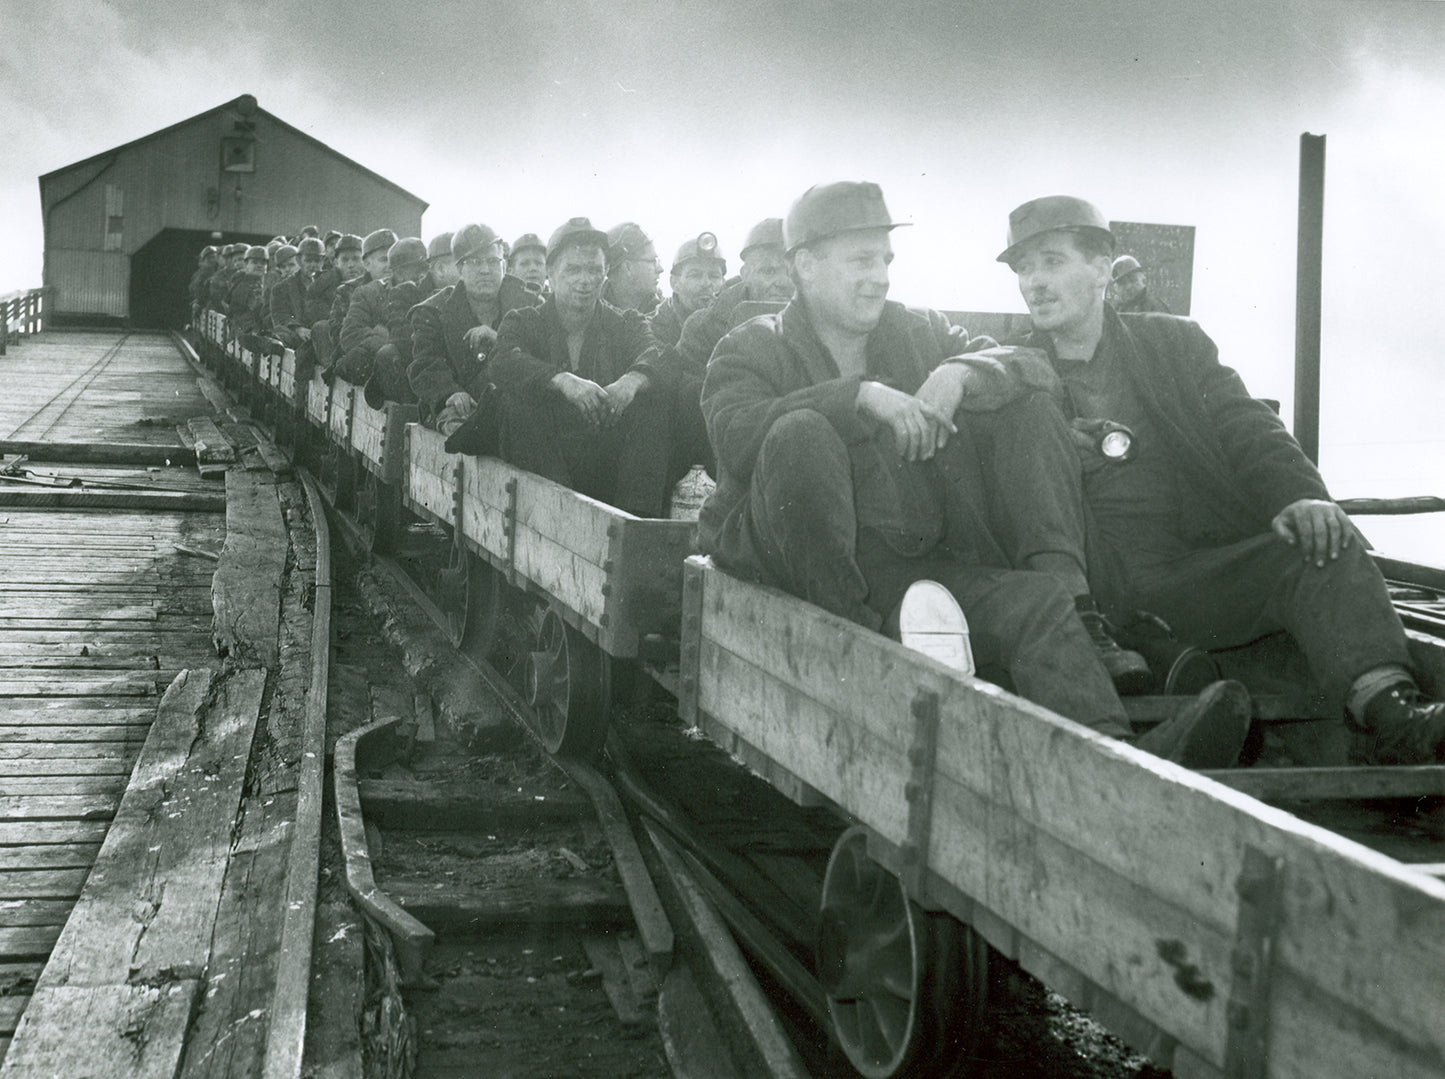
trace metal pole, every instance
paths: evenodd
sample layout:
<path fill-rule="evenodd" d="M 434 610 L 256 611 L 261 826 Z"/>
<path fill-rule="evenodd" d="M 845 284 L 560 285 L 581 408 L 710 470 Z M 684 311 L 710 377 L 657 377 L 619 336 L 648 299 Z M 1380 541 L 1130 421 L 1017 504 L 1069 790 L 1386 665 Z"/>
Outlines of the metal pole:
<path fill-rule="evenodd" d="M 1296 357 L 1295 368 L 1294 423 L 1296 437 L 1310 460 L 1319 463 L 1320 359 L 1322 295 L 1322 244 L 1325 153 L 1325 135 L 1301 134 L 1297 263 Z"/>

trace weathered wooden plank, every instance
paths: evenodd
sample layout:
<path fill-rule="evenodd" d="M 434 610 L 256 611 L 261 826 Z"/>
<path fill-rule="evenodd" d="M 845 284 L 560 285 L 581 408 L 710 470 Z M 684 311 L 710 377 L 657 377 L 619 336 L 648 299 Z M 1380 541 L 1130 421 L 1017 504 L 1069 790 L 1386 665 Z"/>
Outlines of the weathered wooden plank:
<path fill-rule="evenodd" d="M 127 747 L 124 743 L 107 742 L 103 743 L 73 743 L 61 745 L 21 743 L 0 744 L 0 775 L 8 774 L 5 770 L 9 763 L 61 759 L 81 759 L 92 758 L 134 760 L 136 749 Z"/>
<path fill-rule="evenodd" d="M 131 465 L 169 465 L 181 450 L 179 441 L 148 443 L 41 441 L 17 439 L 0 439 L 0 455 L 11 456 L 25 455 L 35 461 Z"/>
<path fill-rule="evenodd" d="M 14 759 L 6 759 L 0 754 L 0 778 L 7 784 L 19 777 L 129 775 L 134 762 L 134 755 L 129 753 L 125 755 L 111 755 L 84 757 L 57 757 Z"/>
<path fill-rule="evenodd" d="M 20 870 L 82 868 L 89 869 L 99 849 L 99 841 L 85 844 L 40 844 L 0 848 L 0 870 Z"/>
<path fill-rule="evenodd" d="M 54 1079 L 58 1076 L 122 1078 L 173 1075 L 182 1049 L 188 1019 L 199 994 L 200 982 L 190 978 L 161 985 L 48 986 L 42 982 L 36 989 L 17 1028 L 0 1072 L 4 1079 Z"/>
<path fill-rule="evenodd" d="M 1445 968 L 1445 891 L 1381 856 L 986 686 L 956 678 L 936 664 L 795 600 L 707 571 L 699 689 L 701 705 L 800 778 L 857 815 L 897 849 L 908 837 L 909 704 L 921 690 L 938 694 L 941 716 L 928 863 L 956 897 L 971 897 L 1042 951 L 1062 958 L 1103 991 L 1180 1040 L 1213 1068 L 1223 1066 L 1232 935 L 1238 918 L 1237 882 L 1246 845 L 1286 860 L 1285 922 L 1275 952 L 1279 969 L 1292 972 L 1275 986 L 1273 1017 L 1300 1016 L 1323 997 L 1356 1028 L 1393 1031 L 1370 1044 L 1407 1071 L 1445 1058 L 1445 1035 L 1437 1021 L 1445 1006 L 1437 971 Z M 1338 1073 L 1329 1057 L 1307 1052 L 1281 1065 L 1279 1075 Z M 1279 992 L 1291 977 L 1312 987 L 1307 996 Z M 966 898 L 954 913 L 972 915 Z"/>
<path fill-rule="evenodd" d="M 240 796 L 265 682 L 265 671 L 245 669 L 215 684 L 209 671 L 184 674 L 169 688 L 83 894 L 51 959 L 44 985 L 103 985 L 160 977 L 200 977 L 206 968 L 220 885 L 230 853 L 230 832 Z"/>
<path fill-rule="evenodd" d="M 102 489 L 73 489 L 51 488 L 15 489 L 0 487 L 0 507 L 17 508 L 42 507 L 111 508 L 177 510 L 192 512 L 219 512 L 225 509 L 225 498 L 218 494 L 162 490 L 142 491 Z"/>
<path fill-rule="evenodd" d="M 32 821 L 106 821 L 113 816 L 119 799 L 111 794 L 61 794 L 39 795 L 10 793 L 7 784 L 6 793 L 0 794 L 0 821 L 9 822 Z"/>
<path fill-rule="evenodd" d="M 3 913 L 0 913 L 0 955 L 16 960 L 31 959 L 42 959 L 48 956 L 61 930 L 61 923 L 38 925 L 13 926 L 5 924 Z"/>
<path fill-rule="evenodd" d="M 101 677 L 85 677 L 56 679 L 53 672 L 33 672 L 37 677 L 16 677 L 17 671 L 0 671 L 0 697 L 42 695 L 56 697 L 79 697 L 112 696 L 140 697 L 155 696 L 157 671 L 129 672 Z"/>
<path fill-rule="evenodd" d="M 25 820 L 3 819 L 0 823 L 0 847 L 60 843 L 92 843 L 101 841 L 105 836 L 108 824 L 107 820 L 54 819 L 46 820 Z"/>
<path fill-rule="evenodd" d="M 0 870 L 0 899 L 59 898 L 74 899 L 79 895 L 89 872 L 88 868 L 77 868 Z"/>
<path fill-rule="evenodd" d="M 278 662 L 278 635 L 282 583 L 289 542 L 274 483 L 261 480 L 255 474 L 233 469 L 227 473 L 227 532 L 221 558 L 213 579 L 213 636 L 219 650 L 243 660 L 252 656 L 259 665 L 274 668 Z"/>
<path fill-rule="evenodd" d="M 113 724 L 97 726 L 27 725 L 8 726 L 0 725 L 0 742 L 108 742 L 139 743 L 144 741 L 149 722 L 145 721 L 129 725 Z"/>
<path fill-rule="evenodd" d="M 17 991 L 13 995 L 8 993 L 0 995 L 0 1036 L 5 1036 L 8 1042 L 9 1036 L 13 1034 L 23 1012 L 29 1001 L 30 995 L 28 991 Z"/>

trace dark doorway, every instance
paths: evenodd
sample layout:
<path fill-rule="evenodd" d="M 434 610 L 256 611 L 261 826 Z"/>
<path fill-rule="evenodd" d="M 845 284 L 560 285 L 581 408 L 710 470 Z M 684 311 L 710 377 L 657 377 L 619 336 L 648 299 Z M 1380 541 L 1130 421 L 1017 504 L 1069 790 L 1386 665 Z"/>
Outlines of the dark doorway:
<path fill-rule="evenodd" d="M 188 323 L 190 316 L 189 283 L 198 266 L 199 252 L 207 245 L 223 246 L 235 242 L 264 245 L 272 236 L 256 234 L 223 233 L 218 240 L 213 232 L 197 230 L 164 229 L 133 254 L 131 261 L 129 301 L 130 325 L 135 328 L 181 329 Z"/>

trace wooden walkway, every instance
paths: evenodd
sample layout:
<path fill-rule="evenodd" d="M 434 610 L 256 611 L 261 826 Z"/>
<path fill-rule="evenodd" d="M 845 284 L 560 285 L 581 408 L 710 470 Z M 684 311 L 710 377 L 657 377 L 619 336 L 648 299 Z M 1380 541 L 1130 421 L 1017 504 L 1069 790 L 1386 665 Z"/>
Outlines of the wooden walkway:
<path fill-rule="evenodd" d="M 310 604 L 319 600 L 305 491 L 265 468 L 258 454 L 204 479 L 177 426 L 218 421 L 219 388 L 191 368 L 166 336 L 112 332 L 42 334 L 0 357 L 0 673 L 0 1076 L 105 1075 L 257 1075 L 299 1053 L 306 997 L 282 1007 L 288 950 L 309 966 L 307 883 L 314 894 L 315 864 L 293 890 L 293 857 L 307 854 L 295 828 L 308 754 L 302 739 L 312 677 Z M 305 939 L 295 931 L 296 909 L 305 917 Z"/>

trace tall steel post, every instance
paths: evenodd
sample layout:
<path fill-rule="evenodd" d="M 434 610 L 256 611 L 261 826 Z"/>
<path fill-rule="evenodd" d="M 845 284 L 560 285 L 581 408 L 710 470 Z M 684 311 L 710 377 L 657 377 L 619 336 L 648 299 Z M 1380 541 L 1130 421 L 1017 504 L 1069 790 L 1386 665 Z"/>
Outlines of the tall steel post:
<path fill-rule="evenodd" d="M 1320 361 L 1322 296 L 1322 242 L 1325 153 L 1325 136 L 1304 133 L 1300 141 L 1299 204 L 1298 217 L 1295 380 L 1294 397 L 1294 427 L 1296 437 L 1310 460 L 1319 463 Z"/>

